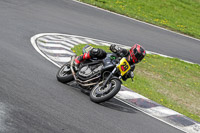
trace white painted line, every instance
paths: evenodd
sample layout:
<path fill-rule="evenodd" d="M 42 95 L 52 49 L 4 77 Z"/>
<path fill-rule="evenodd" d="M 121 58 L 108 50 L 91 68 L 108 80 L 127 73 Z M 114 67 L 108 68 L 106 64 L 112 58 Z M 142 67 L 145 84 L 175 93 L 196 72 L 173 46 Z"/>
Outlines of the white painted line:
<path fill-rule="evenodd" d="M 45 36 L 47 39 L 51 40 L 62 41 L 62 39 L 60 39 L 56 36 L 57 37 L 49 36 Z"/>
<path fill-rule="evenodd" d="M 85 44 L 87 42 L 83 42 L 82 40 L 75 38 L 73 38 L 73 41 L 75 41 L 81 44 Z"/>
<path fill-rule="evenodd" d="M 43 34 L 39 34 L 34 36 L 30 39 L 32 45 L 38 53 L 39 53 L 45 58 L 51 62 L 55 65 L 59 67 L 60 67 L 57 63 L 53 61 L 49 58 L 43 53 L 41 52 L 37 46 L 36 42 L 35 42 L 37 38 L 41 36 Z"/>
<path fill-rule="evenodd" d="M 100 40 L 87 37 L 80 36 L 74 35 L 60 34 L 64 36 L 71 37 L 73 40 L 74 36 L 76 39 L 76 37 L 81 38 L 89 39 L 103 43 L 107 44 L 109 47 L 111 44 L 121 45 L 120 44 L 114 43 L 109 42 Z M 55 35 L 60 35 L 57 33 L 55 33 Z M 46 33 L 41 33 L 44 34 Z M 53 32 L 52 34 L 54 34 Z M 110 45 L 108 45 L 108 44 L 109 44 Z M 125 45 L 124 44 L 124 46 L 125 46 Z"/>
<path fill-rule="evenodd" d="M 48 43 L 44 43 L 38 42 L 38 46 L 39 45 L 46 47 L 54 47 L 61 48 L 59 47 L 69 50 L 71 50 L 71 48 L 63 45 L 62 44 L 58 44 Z"/>
<path fill-rule="evenodd" d="M 159 55 L 163 57 L 173 58 L 173 57 L 165 55 L 158 53 L 157 53 L 150 51 L 146 51 L 147 54 L 152 54 Z"/>
<path fill-rule="evenodd" d="M 118 47 L 121 47 L 125 49 L 130 49 L 132 47 L 123 45 L 118 44 L 116 44 L 120 46 Z"/>
<path fill-rule="evenodd" d="M 48 58 L 49 58 L 55 61 L 56 62 L 65 63 L 70 61 L 71 59 L 71 57 L 56 57 L 49 55 L 48 54 Z"/>
<path fill-rule="evenodd" d="M 40 41 L 47 43 L 55 43 L 59 44 L 59 43 L 70 47 L 74 47 L 74 45 L 66 42 L 67 41 L 59 40 L 61 41 L 57 40 L 50 40 L 43 38 L 39 38 L 38 41 L 42 42 Z"/>
<path fill-rule="evenodd" d="M 99 44 L 90 39 L 86 39 L 84 40 L 90 43 L 95 45 L 99 45 Z"/>
<path fill-rule="evenodd" d="M 106 46 L 110 46 L 111 44 L 104 42 L 100 43 Z"/>
<path fill-rule="evenodd" d="M 60 43 L 60 41 L 56 40 L 48 40 L 47 38 L 41 37 L 37 39 L 37 41 L 46 43 L 50 42 L 48 43 Z M 45 35 L 45 37 L 46 37 L 46 36 Z"/>
<path fill-rule="evenodd" d="M 35 41 L 43 43 L 47 43 L 49 40 L 43 38 L 39 38 Z"/>
<path fill-rule="evenodd" d="M 122 91 L 118 92 L 118 94 L 116 96 L 121 99 L 136 99 L 140 98 L 144 99 L 149 100 L 149 99 L 137 93 L 130 91 Z"/>
<path fill-rule="evenodd" d="M 80 44 L 71 40 L 65 40 L 65 41 L 75 45 L 76 45 Z"/>
<path fill-rule="evenodd" d="M 156 106 L 158 107 L 154 107 L 152 108 L 146 109 L 146 111 L 151 113 L 153 115 L 159 117 L 166 117 L 172 115 L 181 115 L 181 114 L 175 111 L 165 107 L 161 106 Z"/>
<path fill-rule="evenodd" d="M 41 50 L 45 52 L 56 54 L 63 54 L 76 55 L 72 52 L 70 52 L 66 50 L 52 50 L 46 49 L 42 47 L 40 47 L 40 51 Z"/>
<path fill-rule="evenodd" d="M 48 34 L 47 36 L 56 36 L 57 39 L 54 40 L 61 40 L 62 41 L 69 40 L 70 36 L 65 35 L 69 38 L 64 37 L 64 35 L 60 34 L 58 34 L 54 35 L 56 34 L 53 35 L 49 33 Z"/>
<path fill-rule="evenodd" d="M 189 61 L 188 61 L 180 59 L 180 60 L 185 62 L 188 63 L 193 64 L 197 64 Z M 173 57 L 172 56 L 172 58 L 173 58 Z"/>
<path fill-rule="evenodd" d="M 81 4 L 84 5 L 98 9 L 106 12 L 109 13 L 119 16 L 129 19 L 134 21 L 148 25 L 153 27 L 167 31 L 173 33 L 186 37 L 192 39 L 199 41 L 200 41 L 200 39 L 199 39 L 186 35 L 173 31 L 160 27 L 149 23 L 145 22 L 132 18 L 131 18 L 127 16 L 122 15 L 108 10 L 102 9 L 104 8 L 100 8 L 96 6 L 95 6 L 85 3 L 81 2 L 77 0 L 71 0 L 73 1 Z"/>
<path fill-rule="evenodd" d="M 113 44 L 117 45 L 125 49 L 130 49 L 132 47 L 128 46 L 127 46 L 115 43 L 105 42 L 101 42 L 102 45 L 111 46 Z"/>
<path fill-rule="evenodd" d="M 65 41 L 61 41 L 61 44 L 63 44 L 72 48 L 74 47 L 74 45 L 70 43 L 68 43 Z"/>

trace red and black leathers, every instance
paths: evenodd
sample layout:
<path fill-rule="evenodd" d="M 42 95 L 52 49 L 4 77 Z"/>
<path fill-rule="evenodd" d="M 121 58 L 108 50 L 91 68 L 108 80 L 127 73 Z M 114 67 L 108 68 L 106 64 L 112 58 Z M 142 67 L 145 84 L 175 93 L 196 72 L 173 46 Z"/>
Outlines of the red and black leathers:
<path fill-rule="evenodd" d="M 93 48 L 92 50 L 88 51 L 89 52 L 82 54 L 84 55 L 77 56 L 75 60 L 76 65 L 78 65 L 82 62 L 88 59 L 95 59 L 93 58 L 99 59 L 103 59 L 105 58 L 107 54 L 104 50 L 97 48 Z M 121 48 L 116 45 L 112 45 L 111 44 L 110 49 L 112 52 L 117 54 L 117 56 L 123 57 L 127 57 L 129 55 L 129 51 L 125 49 Z"/>
<path fill-rule="evenodd" d="M 84 55 L 77 56 L 75 59 L 75 63 L 78 65 L 82 62 L 88 59 L 95 59 L 93 58 L 100 59 L 104 59 L 105 58 L 107 54 L 104 50 L 97 48 L 93 48 L 92 50 L 88 51 L 89 52 L 82 54 Z"/>

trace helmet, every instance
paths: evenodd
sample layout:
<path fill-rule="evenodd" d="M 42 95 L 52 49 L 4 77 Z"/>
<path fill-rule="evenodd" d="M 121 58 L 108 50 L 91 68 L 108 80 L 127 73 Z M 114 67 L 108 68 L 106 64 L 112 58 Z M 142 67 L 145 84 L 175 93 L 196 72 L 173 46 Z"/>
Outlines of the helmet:
<path fill-rule="evenodd" d="M 144 57 L 146 54 L 146 52 L 143 47 L 138 44 L 136 44 L 132 47 L 131 48 L 129 51 L 130 53 L 130 57 L 132 61 L 132 63 L 137 63 L 141 61 Z"/>

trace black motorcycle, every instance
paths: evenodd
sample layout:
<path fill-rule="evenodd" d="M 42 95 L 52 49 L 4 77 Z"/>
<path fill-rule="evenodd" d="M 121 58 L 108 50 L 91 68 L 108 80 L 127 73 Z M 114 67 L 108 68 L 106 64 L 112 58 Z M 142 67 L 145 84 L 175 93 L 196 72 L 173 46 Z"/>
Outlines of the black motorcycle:
<path fill-rule="evenodd" d="M 126 58 L 124 56 L 123 58 L 119 57 L 114 53 L 107 53 L 107 57 L 102 60 L 93 59 L 87 60 L 81 63 L 78 70 L 74 65 L 73 62 L 74 62 L 75 56 L 71 56 L 71 61 L 63 65 L 59 70 L 57 74 L 57 80 L 63 83 L 68 83 L 72 81 L 75 81 L 80 88 L 90 92 L 90 100 L 96 103 L 100 103 L 108 100 L 114 97 L 119 91 L 121 87 L 122 81 L 121 83 L 121 78 L 123 79 L 124 76 L 128 76 L 128 78 L 133 78 L 134 76 L 133 72 L 134 66 L 130 66 Z M 87 52 L 91 47 L 92 46 L 88 47 L 84 47 L 83 49 L 83 53 Z"/>

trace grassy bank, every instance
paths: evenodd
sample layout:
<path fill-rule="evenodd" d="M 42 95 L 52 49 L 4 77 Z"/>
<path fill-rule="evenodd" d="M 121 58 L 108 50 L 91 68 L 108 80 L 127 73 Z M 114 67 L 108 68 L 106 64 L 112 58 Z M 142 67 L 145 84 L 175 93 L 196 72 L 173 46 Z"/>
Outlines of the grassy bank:
<path fill-rule="evenodd" d="M 198 38 L 200 38 L 200 0 L 142 0 L 144 1 L 138 0 L 80 0 L 80 1 L 94 5 L 108 10 L 134 18 L 140 20 L 160 26 L 172 30 L 192 36 Z"/>
<path fill-rule="evenodd" d="M 191 118 L 195 120 L 200 122 L 200 81 L 200 66 L 196 64 L 190 64 L 179 60 L 175 58 L 168 58 L 162 57 L 158 55 L 153 55 L 147 54 L 143 61 L 136 65 L 134 83 L 130 79 L 123 83 L 123 85 L 144 96 L 156 102 L 174 110 Z M 82 44 L 74 47 L 72 50 L 79 56 L 82 52 L 82 48 L 86 45 Z M 105 46 L 98 46 L 92 45 L 93 47 L 97 47 L 103 49 L 108 52 L 110 52 L 109 47 Z"/>

